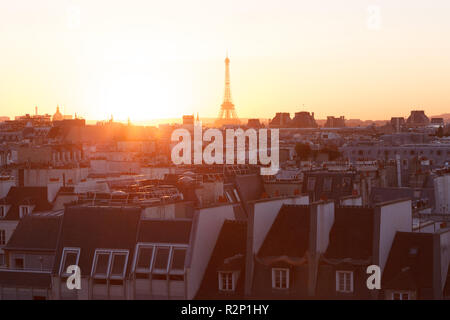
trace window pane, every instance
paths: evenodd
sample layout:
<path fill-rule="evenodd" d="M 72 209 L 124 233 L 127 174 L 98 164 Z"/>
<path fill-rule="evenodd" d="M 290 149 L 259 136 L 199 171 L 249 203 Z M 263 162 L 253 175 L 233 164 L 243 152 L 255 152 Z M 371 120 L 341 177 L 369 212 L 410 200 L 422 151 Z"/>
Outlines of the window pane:
<path fill-rule="evenodd" d="M 315 187 L 316 178 L 314 177 L 309 177 L 308 180 L 308 185 L 307 187 L 308 191 L 314 191 Z"/>
<path fill-rule="evenodd" d="M 95 268 L 94 274 L 99 275 L 106 275 L 109 261 L 109 255 L 111 254 L 98 254 L 97 257 L 97 262 Z"/>
<path fill-rule="evenodd" d="M 173 253 L 171 269 L 174 270 L 184 270 L 184 265 L 186 253 L 186 250 L 184 249 L 174 249 Z"/>
<path fill-rule="evenodd" d="M 169 250 L 169 248 L 157 248 L 154 266 L 154 269 L 166 269 L 168 264 Z"/>
<path fill-rule="evenodd" d="M 68 266 L 72 265 L 76 265 L 77 255 L 77 253 L 72 251 L 66 251 L 65 254 L 65 258 L 62 272 L 66 272 L 68 267 Z"/>
<path fill-rule="evenodd" d="M 233 290 L 233 281 L 232 272 L 220 272 L 219 275 L 219 277 L 221 285 L 221 290 Z"/>
<path fill-rule="evenodd" d="M 122 276 L 125 267 L 126 255 L 124 254 L 114 254 L 113 257 L 112 268 L 111 275 L 118 276 Z"/>
<path fill-rule="evenodd" d="M 328 192 L 330 192 L 332 189 L 332 177 L 326 177 L 324 178 L 323 187 L 323 191 Z"/>
<path fill-rule="evenodd" d="M 137 268 L 141 268 L 150 269 L 150 265 L 153 251 L 153 248 L 151 247 L 144 247 L 139 249 L 139 253 L 138 257 Z"/>
<path fill-rule="evenodd" d="M 16 269 L 24 269 L 24 262 L 23 258 L 16 258 L 15 261 L 15 265 Z"/>

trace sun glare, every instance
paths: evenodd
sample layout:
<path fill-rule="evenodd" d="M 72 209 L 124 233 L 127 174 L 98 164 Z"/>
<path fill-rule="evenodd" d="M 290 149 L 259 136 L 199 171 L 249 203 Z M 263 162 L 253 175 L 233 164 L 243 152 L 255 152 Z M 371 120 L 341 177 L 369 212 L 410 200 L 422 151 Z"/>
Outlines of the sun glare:
<path fill-rule="evenodd" d="M 118 73 L 114 74 L 108 74 L 105 78 L 101 86 L 101 97 L 99 115 L 104 119 L 113 116 L 115 120 L 124 121 L 128 119 L 132 121 L 141 121 L 145 119 L 156 119 L 168 117 L 170 112 L 176 115 L 179 111 L 173 93 L 174 88 L 166 81 L 157 75 L 146 73 Z"/>

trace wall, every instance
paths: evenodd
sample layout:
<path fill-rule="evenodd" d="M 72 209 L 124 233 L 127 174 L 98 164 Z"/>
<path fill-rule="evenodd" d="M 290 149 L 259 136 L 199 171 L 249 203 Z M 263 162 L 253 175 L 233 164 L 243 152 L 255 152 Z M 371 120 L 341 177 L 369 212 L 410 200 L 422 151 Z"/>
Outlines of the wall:
<path fill-rule="evenodd" d="M 447 279 L 447 275 L 450 263 L 450 229 L 448 229 L 440 233 L 440 247 L 439 245 L 440 251 L 440 272 L 441 276 L 440 291 L 442 294 Z"/>
<path fill-rule="evenodd" d="M 153 206 L 145 208 L 142 211 L 142 217 L 143 219 L 147 218 L 160 219 L 174 219 L 175 217 L 175 204 L 167 204 L 165 205 Z"/>
<path fill-rule="evenodd" d="M 362 206 L 362 197 L 360 196 L 350 196 L 352 197 L 347 197 L 340 200 L 340 205 L 343 206 Z"/>
<path fill-rule="evenodd" d="M 392 202 L 379 207 L 379 246 L 378 245 L 379 251 L 374 253 L 378 255 L 378 264 L 383 272 L 395 235 L 397 231 L 410 232 L 412 231 L 412 221 L 411 200 L 403 200 L 405 201 Z M 375 248 L 378 246 L 375 242 Z M 375 227 L 377 224 L 375 221 Z"/>
<path fill-rule="evenodd" d="M 151 179 L 155 179 L 160 180 L 164 179 L 165 174 L 174 173 L 175 173 L 175 167 L 142 167 L 140 173 L 146 176 L 146 178 Z"/>
<path fill-rule="evenodd" d="M 315 221 L 316 234 L 315 252 L 319 253 L 323 253 L 327 250 L 329 241 L 329 237 L 330 231 L 334 223 L 335 216 L 334 207 L 334 202 L 330 200 L 330 202 L 314 204 L 312 214 L 312 223 Z M 314 224 L 311 225 L 314 226 Z"/>
<path fill-rule="evenodd" d="M 450 174 L 445 175 L 437 177 L 434 180 L 435 197 L 436 207 L 436 213 L 450 213 Z"/>
<path fill-rule="evenodd" d="M 258 201 L 253 203 L 253 222 L 252 229 L 248 232 L 251 232 L 253 241 L 252 253 L 258 252 L 266 236 L 277 216 L 280 209 L 283 204 L 309 204 L 309 197 L 306 195 L 301 195 L 297 197 L 292 197 L 279 199 Z"/>
<path fill-rule="evenodd" d="M 74 187 L 74 192 L 76 193 L 97 192 L 102 192 L 109 193 L 110 191 L 109 187 L 106 181 L 102 180 L 87 180 L 89 181 L 85 181 L 77 183 Z"/>
<path fill-rule="evenodd" d="M 8 242 L 15 230 L 17 226 L 19 221 L 9 220 L 0 220 L 0 230 L 5 230 L 5 235 L 6 239 L 5 240 L 6 242 L 4 243 L 8 243 Z M 0 254 L 4 254 L 4 250 L 0 247 Z M 5 263 L 7 263 L 6 258 L 5 259 Z"/>
<path fill-rule="evenodd" d="M 54 168 L 50 169 L 24 169 L 24 186 L 45 186 L 49 183 L 50 179 L 58 180 L 56 181 L 63 183 L 63 175 L 65 176 L 65 180 L 66 184 L 70 184 L 70 180 L 74 184 L 79 182 L 87 177 L 88 173 L 88 168 L 69 168 L 65 169 L 59 168 Z M 18 173 L 19 172 L 15 171 L 16 179 L 18 178 Z"/>
<path fill-rule="evenodd" d="M 245 294 L 250 296 L 253 281 L 254 261 L 254 256 L 259 250 L 265 238 L 277 216 L 282 205 L 285 204 L 309 204 L 309 196 L 305 195 L 300 195 L 296 197 L 282 198 L 254 201 L 256 202 L 250 202 L 250 207 L 248 224 L 247 237 L 246 273 Z"/>
<path fill-rule="evenodd" d="M 264 188 L 266 193 L 270 196 L 275 196 L 276 193 L 278 193 L 278 196 L 288 195 L 290 196 L 295 195 L 296 192 L 300 192 L 302 189 L 302 183 L 298 182 L 298 183 L 276 182 L 271 182 L 269 183 L 264 183 Z"/>
<path fill-rule="evenodd" d="M 9 180 L 0 180 L 0 199 L 5 197 L 9 191 L 11 187 L 16 185 L 15 180 L 11 179 L 7 179 Z"/>
<path fill-rule="evenodd" d="M 235 220 L 233 206 L 231 205 L 224 205 L 215 207 L 199 209 L 194 215 L 193 233 L 191 236 L 191 251 L 187 265 L 187 290 L 186 299 L 193 299 L 197 292 L 210 259 L 213 250 L 216 244 L 217 239 L 225 219 L 231 220 Z"/>

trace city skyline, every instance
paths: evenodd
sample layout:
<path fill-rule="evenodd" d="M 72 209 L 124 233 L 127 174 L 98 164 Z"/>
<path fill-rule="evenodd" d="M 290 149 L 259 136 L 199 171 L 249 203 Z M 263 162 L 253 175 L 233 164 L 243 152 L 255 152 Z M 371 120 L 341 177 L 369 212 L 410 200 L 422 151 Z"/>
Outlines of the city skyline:
<path fill-rule="evenodd" d="M 408 116 L 410 109 L 422 109 L 431 116 L 447 113 L 450 100 L 445 83 L 450 81 L 449 64 L 450 45 L 441 40 L 449 37 L 450 25 L 446 17 L 450 4 L 444 1 L 435 1 L 432 7 L 423 1 L 415 0 L 407 5 L 385 1 L 350 1 L 345 7 L 331 1 L 320 5 L 304 1 L 276 3 L 261 1 L 240 3 L 231 1 L 228 5 L 207 2 L 156 4 L 131 1 L 125 5 L 98 2 L 94 4 L 82 1 L 0 4 L 0 47 L 2 54 L 0 84 L 0 106 L 2 117 L 33 113 L 36 104 L 41 112 L 52 114 L 57 104 L 64 106 L 67 114 L 77 114 L 87 119 L 108 119 L 112 113 L 115 119 L 134 121 L 171 118 L 177 118 L 182 114 L 198 113 L 203 117 L 216 118 L 222 101 L 223 83 L 223 58 L 228 48 L 233 64 L 233 96 L 240 118 L 271 118 L 278 111 L 294 113 L 302 110 L 315 112 L 316 118 L 323 119 L 330 115 L 345 115 L 347 119 L 388 119 L 395 116 Z"/>

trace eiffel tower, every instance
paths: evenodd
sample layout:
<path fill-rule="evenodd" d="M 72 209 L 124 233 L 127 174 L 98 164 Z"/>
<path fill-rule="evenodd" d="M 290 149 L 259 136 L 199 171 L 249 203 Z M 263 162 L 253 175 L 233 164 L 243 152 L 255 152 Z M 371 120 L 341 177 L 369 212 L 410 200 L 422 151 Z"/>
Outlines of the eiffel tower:
<path fill-rule="evenodd" d="M 240 123 L 236 113 L 234 103 L 233 105 L 231 97 L 230 80 L 230 73 L 229 68 L 230 60 L 227 55 L 225 61 L 225 84 L 224 99 L 220 110 L 219 115 L 215 123 L 216 126 L 231 125 L 239 125 Z"/>

